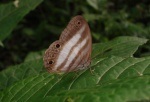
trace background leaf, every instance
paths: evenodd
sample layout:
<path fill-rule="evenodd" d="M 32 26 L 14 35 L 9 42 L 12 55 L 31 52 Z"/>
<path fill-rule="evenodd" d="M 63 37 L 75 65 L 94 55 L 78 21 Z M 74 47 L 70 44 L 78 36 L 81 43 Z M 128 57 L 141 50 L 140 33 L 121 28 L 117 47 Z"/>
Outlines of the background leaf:
<path fill-rule="evenodd" d="M 6 4 L 4 5 L 0 5 L 0 16 L 1 14 L 0 19 L 0 40 L 3 41 L 6 37 L 10 36 L 9 35 L 16 26 L 19 21 L 30 11 L 34 9 L 35 9 L 35 7 L 39 5 L 43 0 L 19 0 L 19 4 L 18 5 L 20 6 L 16 7 L 15 6 L 13 3 Z"/>
<path fill-rule="evenodd" d="M 94 56 L 98 55 L 103 57 L 108 56 L 112 56 L 112 55 L 116 56 L 125 57 L 129 57 L 133 56 L 133 55 L 140 45 L 142 45 L 147 42 L 147 39 L 143 39 L 135 37 L 129 37 L 125 36 L 127 37 L 120 37 L 116 38 L 109 42 L 105 43 L 98 44 L 94 44 L 93 47 L 94 51 L 91 53 L 93 53 L 93 57 Z"/>

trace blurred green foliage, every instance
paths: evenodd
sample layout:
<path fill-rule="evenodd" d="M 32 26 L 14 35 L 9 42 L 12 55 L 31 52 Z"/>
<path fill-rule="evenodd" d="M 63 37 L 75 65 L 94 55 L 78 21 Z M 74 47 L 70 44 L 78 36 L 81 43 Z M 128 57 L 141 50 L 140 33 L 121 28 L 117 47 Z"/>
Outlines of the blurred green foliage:
<path fill-rule="evenodd" d="M 35 52 L 42 51 L 48 47 L 50 43 L 58 39 L 61 32 L 65 27 L 69 21 L 73 16 L 79 15 L 83 15 L 89 23 L 91 30 L 93 39 L 93 43 L 98 42 L 106 42 L 118 36 L 133 36 L 145 38 L 149 39 L 150 37 L 150 0 L 135 0 L 137 1 L 129 0 L 73 0 L 65 0 L 67 1 L 61 0 L 58 1 L 54 0 L 45 0 L 33 10 L 26 15 L 17 25 L 9 35 L 4 39 L 0 41 L 0 46 L 1 44 L 0 51 L 1 55 L 0 56 L 0 68 L 1 70 L 5 68 L 10 65 L 21 63 L 30 52 Z M 138 56 L 150 55 L 150 48 L 149 43 L 139 50 L 134 56 Z M 0 5 L 5 5 L 11 2 L 1 2 Z"/>

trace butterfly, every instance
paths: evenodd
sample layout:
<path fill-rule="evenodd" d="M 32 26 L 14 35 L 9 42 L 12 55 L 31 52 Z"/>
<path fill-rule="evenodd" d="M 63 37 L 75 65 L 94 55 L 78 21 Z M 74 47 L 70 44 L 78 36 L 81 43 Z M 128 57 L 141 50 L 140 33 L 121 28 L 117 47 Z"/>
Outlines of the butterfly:
<path fill-rule="evenodd" d="M 80 70 L 87 68 L 90 64 L 91 60 L 92 42 L 91 34 L 89 26 L 85 19 L 81 16 L 80 15 L 73 17 L 66 27 L 62 32 L 58 41 L 53 42 L 45 52 L 43 59 L 44 63 L 44 65 L 50 73 L 51 72 L 70 72 Z"/>

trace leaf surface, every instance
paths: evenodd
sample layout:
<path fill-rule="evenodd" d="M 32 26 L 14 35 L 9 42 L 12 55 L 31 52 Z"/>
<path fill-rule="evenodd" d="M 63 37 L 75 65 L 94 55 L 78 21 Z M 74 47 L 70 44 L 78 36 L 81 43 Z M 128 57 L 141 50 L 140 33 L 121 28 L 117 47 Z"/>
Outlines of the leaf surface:
<path fill-rule="evenodd" d="M 14 30 L 14 29 L 19 21 L 22 20 L 23 17 L 32 10 L 36 8 L 43 0 L 19 0 L 18 7 L 15 6 L 13 2 L 6 4 L 0 5 L 0 40 L 2 41 L 8 36 L 11 34 L 12 30 Z"/>

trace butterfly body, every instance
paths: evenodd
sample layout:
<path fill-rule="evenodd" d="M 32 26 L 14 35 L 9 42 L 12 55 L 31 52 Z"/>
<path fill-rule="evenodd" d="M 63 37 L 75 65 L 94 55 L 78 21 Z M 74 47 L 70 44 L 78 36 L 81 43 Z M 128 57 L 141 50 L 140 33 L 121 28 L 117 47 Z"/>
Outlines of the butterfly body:
<path fill-rule="evenodd" d="M 87 23 L 83 17 L 81 16 L 77 16 L 72 19 L 64 30 L 61 34 L 59 40 L 53 42 L 45 52 L 44 59 L 43 57 L 44 62 L 44 66 L 48 69 L 49 72 L 69 72 L 83 69 L 89 65 L 91 61 L 91 57 L 92 43 L 91 35 L 89 27 Z"/>

